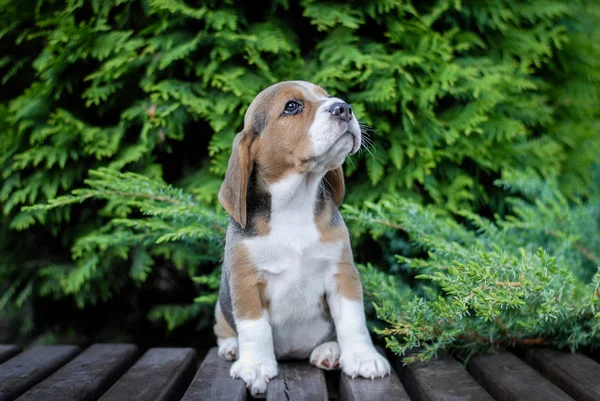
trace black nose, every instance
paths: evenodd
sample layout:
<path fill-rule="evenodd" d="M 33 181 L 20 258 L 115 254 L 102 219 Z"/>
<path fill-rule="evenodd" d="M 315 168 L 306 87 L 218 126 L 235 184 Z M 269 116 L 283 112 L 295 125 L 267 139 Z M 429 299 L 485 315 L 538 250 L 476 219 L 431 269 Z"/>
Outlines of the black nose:
<path fill-rule="evenodd" d="M 340 102 L 332 105 L 330 109 L 330 113 L 335 116 L 336 116 L 344 121 L 350 121 L 352 118 L 352 109 L 350 105 L 344 102 Z"/>

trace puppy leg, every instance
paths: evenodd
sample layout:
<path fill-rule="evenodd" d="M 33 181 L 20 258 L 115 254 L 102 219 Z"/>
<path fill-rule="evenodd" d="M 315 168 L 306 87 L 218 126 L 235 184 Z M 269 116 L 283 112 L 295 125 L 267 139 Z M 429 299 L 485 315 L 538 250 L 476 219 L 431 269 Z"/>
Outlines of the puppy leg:
<path fill-rule="evenodd" d="M 251 263 L 243 247 L 238 247 L 232 256 L 230 271 L 230 287 L 233 311 L 238 337 L 238 360 L 231 366 L 230 375 L 234 378 L 240 378 L 244 380 L 253 396 L 266 391 L 269 380 L 278 374 L 277 362 L 275 358 L 272 329 L 268 319 L 264 297 L 264 284 L 260 275 L 257 270 Z"/>
<path fill-rule="evenodd" d="M 235 360 L 238 352 L 238 341 L 236 333 L 226 320 L 221 309 L 220 302 L 217 301 L 215 309 L 215 318 L 216 322 L 213 328 L 214 332 L 217 337 L 218 352 L 220 356 L 229 361 Z"/>
<path fill-rule="evenodd" d="M 245 381 L 253 397 L 266 391 L 269 381 L 278 374 L 278 369 L 274 354 L 272 350 L 272 337 L 269 324 L 265 316 L 255 320 L 240 320 L 235 322 L 239 330 L 239 358 L 232 366 L 230 370 L 230 374 L 232 378 L 240 378 Z M 269 342 L 271 345 L 271 350 L 268 349 Z"/>
<path fill-rule="evenodd" d="M 374 347 L 367 329 L 362 294 L 362 287 L 357 270 L 352 261 L 352 255 L 348 244 L 343 253 L 342 259 L 338 265 L 338 269 L 334 279 L 327 291 L 327 299 L 331 314 L 335 324 L 337 339 L 341 350 L 340 361 L 341 369 L 347 375 L 353 377 L 359 376 L 369 378 L 382 377 L 390 373 L 390 365 L 386 358 L 379 354 Z"/>
<path fill-rule="evenodd" d="M 339 344 L 335 341 L 331 341 L 321 344 L 313 349 L 309 358 L 310 363 L 317 367 L 321 369 L 328 370 L 338 369 L 340 365 L 339 363 L 340 353 L 340 349 Z"/>

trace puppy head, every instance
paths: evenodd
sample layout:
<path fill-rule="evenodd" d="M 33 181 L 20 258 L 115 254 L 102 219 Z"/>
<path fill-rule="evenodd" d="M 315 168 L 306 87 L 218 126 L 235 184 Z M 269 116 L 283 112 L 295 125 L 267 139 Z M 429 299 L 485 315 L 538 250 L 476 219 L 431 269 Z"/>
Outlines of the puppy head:
<path fill-rule="evenodd" d="M 226 175 L 219 193 L 219 201 L 228 212 L 243 228 L 246 224 L 246 195 L 249 178 L 254 168 L 264 182 L 273 183 L 291 174 L 326 174 L 325 179 L 331 188 L 334 200 L 339 206 L 344 196 L 344 182 L 341 167 L 347 155 L 357 152 L 361 145 L 360 127 L 351 107 L 341 99 L 329 96 L 323 88 L 305 81 L 286 81 L 271 86 L 260 92 L 249 106 L 244 119 L 244 129 L 235 137 Z"/>

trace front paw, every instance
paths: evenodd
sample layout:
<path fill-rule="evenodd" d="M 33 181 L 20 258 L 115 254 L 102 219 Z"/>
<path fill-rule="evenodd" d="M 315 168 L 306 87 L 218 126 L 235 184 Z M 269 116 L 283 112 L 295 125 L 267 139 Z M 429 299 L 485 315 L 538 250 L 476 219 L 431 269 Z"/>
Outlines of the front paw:
<path fill-rule="evenodd" d="M 231 377 L 235 379 L 240 378 L 244 380 L 252 395 L 262 394 L 266 391 L 269 380 L 278 374 L 277 362 L 273 359 L 268 358 L 262 359 L 247 357 L 246 358 L 242 358 L 234 363 L 230 370 Z"/>
<path fill-rule="evenodd" d="M 386 375 L 390 374 L 391 368 L 389 363 L 386 358 L 377 352 L 371 345 L 367 347 L 356 347 L 349 351 L 347 350 L 342 350 L 342 354 L 340 360 L 341 370 L 347 375 L 353 378 L 359 376 L 372 379 L 376 377 L 383 377 Z"/>
<path fill-rule="evenodd" d="M 310 363 L 317 367 L 321 369 L 328 370 L 339 368 L 340 347 L 338 343 L 334 341 L 330 341 L 322 344 L 314 348 L 310 355 L 309 359 Z"/>
<path fill-rule="evenodd" d="M 217 338 L 218 350 L 218 354 L 223 358 L 229 361 L 235 361 L 238 350 L 238 342 L 237 337 L 230 337 L 228 338 Z"/>

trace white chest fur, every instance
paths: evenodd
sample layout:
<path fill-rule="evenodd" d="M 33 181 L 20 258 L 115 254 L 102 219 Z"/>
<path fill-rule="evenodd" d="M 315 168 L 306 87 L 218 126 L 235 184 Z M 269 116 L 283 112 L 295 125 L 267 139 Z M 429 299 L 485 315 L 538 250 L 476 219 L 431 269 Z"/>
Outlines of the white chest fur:
<path fill-rule="evenodd" d="M 278 357 L 287 355 L 301 357 L 306 357 L 316 345 L 324 341 L 332 334 L 333 326 L 324 313 L 322 301 L 326 286 L 333 278 L 342 250 L 342 243 L 322 243 L 314 218 L 314 209 L 318 183 L 306 182 L 298 183 L 297 175 L 275 184 L 271 187 L 272 209 L 270 223 L 270 233 L 266 236 L 253 238 L 244 241 L 249 251 L 251 261 L 260 271 L 266 281 L 266 296 L 269 301 L 269 319 L 272 328 L 275 352 Z"/>

